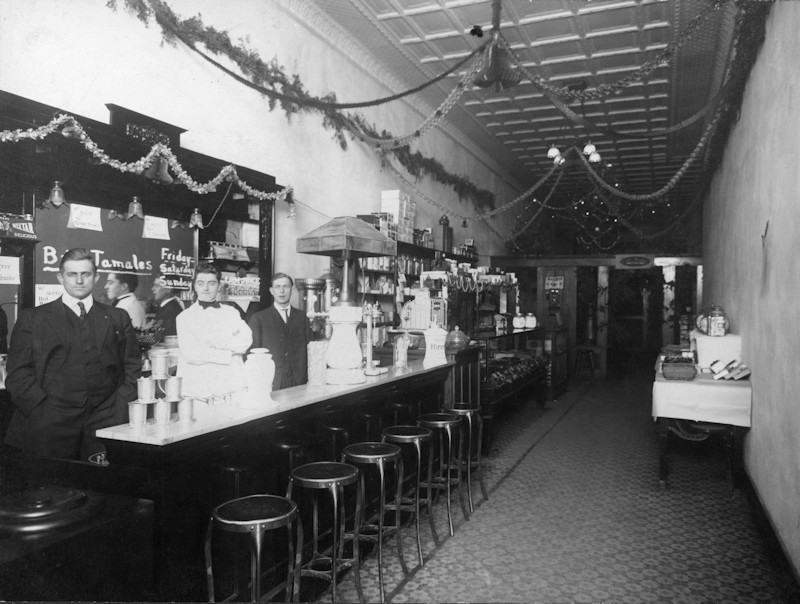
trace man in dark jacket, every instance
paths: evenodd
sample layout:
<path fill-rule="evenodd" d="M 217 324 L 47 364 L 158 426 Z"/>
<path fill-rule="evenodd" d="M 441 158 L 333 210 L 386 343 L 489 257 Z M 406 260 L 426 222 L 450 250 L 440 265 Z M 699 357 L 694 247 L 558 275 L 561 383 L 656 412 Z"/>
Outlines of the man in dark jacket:
<path fill-rule="evenodd" d="M 272 390 L 276 390 L 304 384 L 308 381 L 308 368 L 307 345 L 310 339 L 310 326 L 304 311 L 289 305 L 293 286 L 292 278 L 284 273 L 277 273 L 273 276 L 270 291 L 274 299 L 274 304 L 270 307 L 254 314 L 248 323 L 253 334 L 253 348 L 263 347 L 269 349 L 275 364 L 275 376 Z"/>
<path fill-rule="evenodd" d="M 155 306 L 155 320 L 163 329 L 163 336 L 172 336 L 177 335 L 176 324 L 177 315 L 184 310 L 183 304 L 176 294 L 174 289 L 169 287 L 164 276 L 159 276 L 154 281 L 152 288 Z"/>
<path fill-rule="evenodd" d="M 141 365 L 138 343 L 127 312 L 101 303 L 93 298 L 92 291 L 98 277 L 95 263 L 91 254 L 83 248 L 74 248 L 65 253 L 61 261 L 58 278 L 65 290 L 60 298 L 38 307 L 23 310 L 13 329 L 8 359 L 6 386 L 16 407 L 4 442 L 30 455 L 83 460 L 94 459 L 105 450 L 95 434 L 97 429 L 127 422 L 127 403 L 137 397 L 136 381 L 140 377 Z"/>

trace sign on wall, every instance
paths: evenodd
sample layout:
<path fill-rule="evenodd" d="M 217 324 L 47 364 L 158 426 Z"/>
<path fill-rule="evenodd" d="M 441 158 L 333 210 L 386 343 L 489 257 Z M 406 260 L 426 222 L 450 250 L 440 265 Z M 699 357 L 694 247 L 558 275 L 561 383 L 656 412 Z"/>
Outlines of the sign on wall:
<path fill-rule="evenodd" d="M 93 295 L 101 301 L 104 297 L 103 285 L 108 273 L 129 273 L 138 276 L 137 297 L 145 301 L 150 296 L 154 277 L 163 274 L 168 286 L 178 290 L 190 290 L 193 271 L 193 235 L 190 229 L 165 229 L 166 219 L 150 220 L 145 230 L 145 220 L 136 217 L 126 220 L 108 217 L 110 213 L 104 209 L 89 210 L 87 206 L 80 206 L 74 215 L 66 205 L 59 208 L 40 210 L 36 216 L 36 233 L 41 243 L 36 245 L 35 262 L 35 293 L 37 306 L 53 299 L 63 292 L 57 277 L 61 256 L 69 249 L 82 246 L 92 253 L 98 268 L 99 278 Z"/>

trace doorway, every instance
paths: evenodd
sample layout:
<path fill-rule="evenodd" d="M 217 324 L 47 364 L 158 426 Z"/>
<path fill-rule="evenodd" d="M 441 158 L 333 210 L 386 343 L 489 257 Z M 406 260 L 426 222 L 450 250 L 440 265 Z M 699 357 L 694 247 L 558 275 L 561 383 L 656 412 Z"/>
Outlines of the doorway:
<path fill-rule="evenodd" d="M 609 277 L 609 320 L 608 324 L 609 372 L 617 375 L 630 369 L 632 364 L 653 364 L 661 347 L 663 312 L 663 275 L 660 267 L 653 267 L 646 269 L 611 269 Z"/>

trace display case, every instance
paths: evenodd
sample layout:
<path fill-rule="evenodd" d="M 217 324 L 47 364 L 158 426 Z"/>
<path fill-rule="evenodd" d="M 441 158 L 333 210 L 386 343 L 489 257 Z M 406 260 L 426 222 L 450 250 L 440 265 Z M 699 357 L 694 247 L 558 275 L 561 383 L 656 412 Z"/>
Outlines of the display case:
<path fill-rule="evenodd" d="M 542 341 L 539 337 L 541 329 L 509 330 L 503 333 L 480 334 L 473 336 L 472 341 L 480 346 L 480 396 L 484 426 L 484 447 L 488 449 L 491 445 L 493 419 L 502 409 L 505 402 L 510 401 L 522 393 L 529 393 L 541 400 L 540 396 L 543 392 L 546 375 L 546 361 Z"/>
<path fill-rule="evenodd" d="M 554 400 L 566 390 L 568 375 L 568 332 L 566 327 L 558 328 L 542 328 L 534 330 L 534 338 L 543 351 L 545 361 L 544 400 L 549 401 Z"/>

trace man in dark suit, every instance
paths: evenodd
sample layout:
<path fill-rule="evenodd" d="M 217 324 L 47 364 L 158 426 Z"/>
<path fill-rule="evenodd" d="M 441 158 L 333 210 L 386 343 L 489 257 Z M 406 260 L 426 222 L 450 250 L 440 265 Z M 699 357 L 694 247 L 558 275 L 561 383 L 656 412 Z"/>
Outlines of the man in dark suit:
<path fill-rule="evenodd" d="M 152 288 L 155 306 L 155 321 L 164 329 L 163 336 L 172 336 L 177 335 L 176 322 L 177 315 L 184 310 L 184 306 L 176 294 L 174 289 L 169 287 L 164 276 L 162 274 L 154 280 Z"/>
<path fill-rule="evenodd" d="M 276 273 L 272 279 L 270 291 L 274 299 L 274 304 L 268 308 L 253 314 L 248 323 L 253 334 L 253 348 L 263 347 L 269 349 L 275 364 L 275 377 L 273 383 L 273 391 L 304 384 L 308 381 L 308 367 L 307 346 L 311 335 L 308 319 L 303 311 L 290 305 L 293 282 L 292 278 L 284 273 Z"/>
<path fill-rule="evenodd" d="M 137 397 L 136 381 L 140 375 L 141 365 L 138 343 L 127 312 L 101 303 L 93 298 L 92 291 L 98 276 L 93 256 L 84 248 L 73 248 L 62 256 L 58 278 L 65 290 L 60 298 L 38 307 L 23 310 L 13 329 L 8 359 L 6 385 L 15 408 L 4 442 L 28 455 L 87 460 L 103 452 L 103 446 L 95 434 L 97 429 L 127 422 L 127 403 Z"/>

